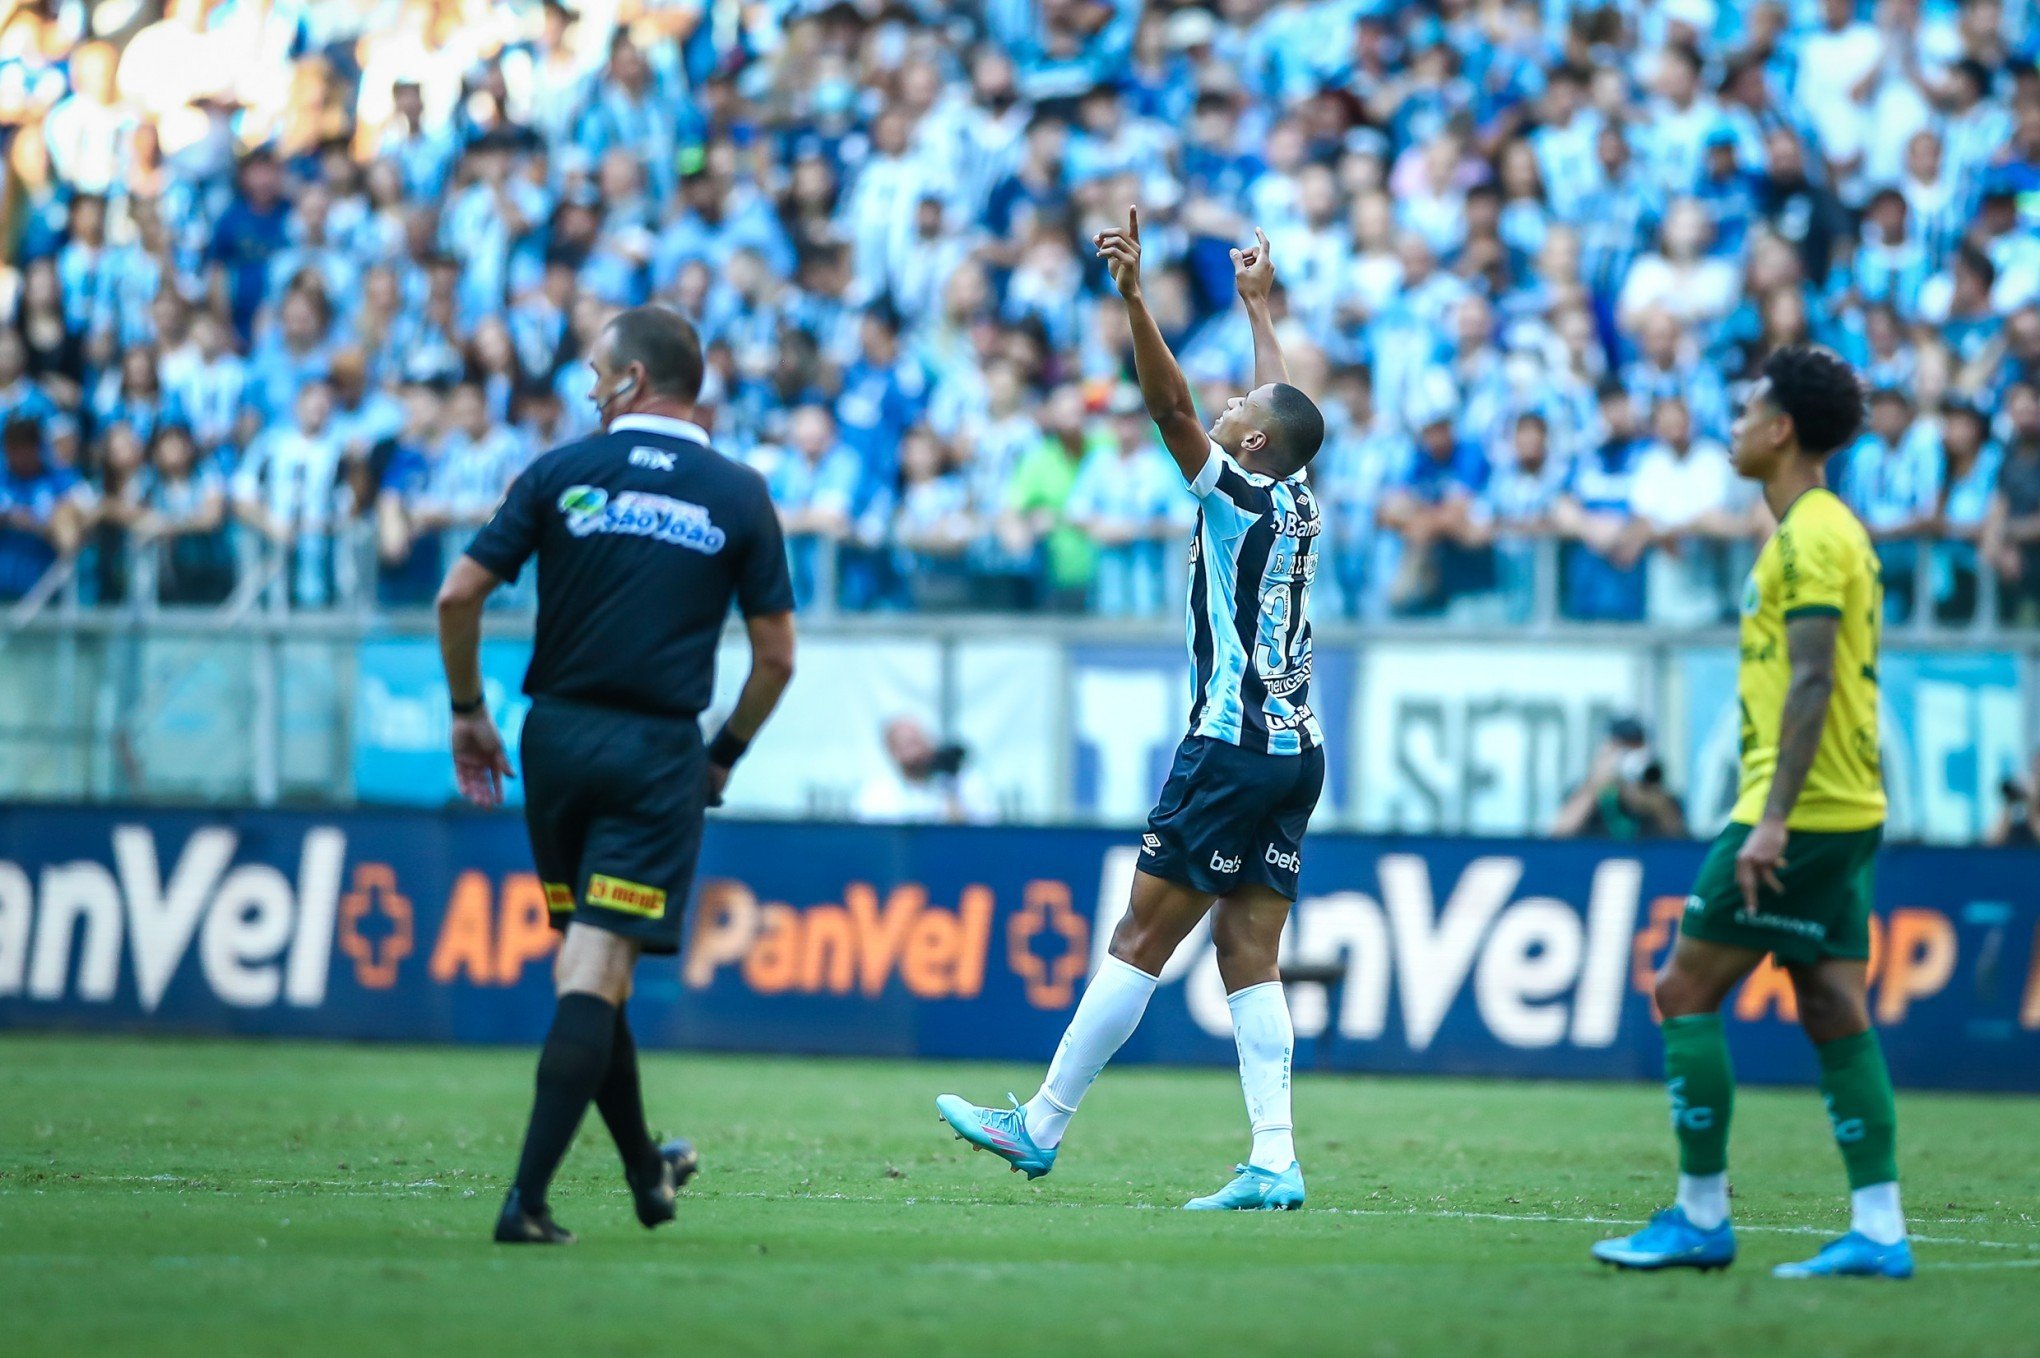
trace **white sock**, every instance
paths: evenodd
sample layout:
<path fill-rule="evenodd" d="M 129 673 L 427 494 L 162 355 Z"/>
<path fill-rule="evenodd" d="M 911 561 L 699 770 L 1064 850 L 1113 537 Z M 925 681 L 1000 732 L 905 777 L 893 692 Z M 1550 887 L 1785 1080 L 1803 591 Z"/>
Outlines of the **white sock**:
<path fill-rule="evenodd" d="M 1291 1071 L 1294 1042 L 1293 1026 L 1280 982 L 1266 982 L 1245 988 L 1228 996 L 1239 1059 L 1242 1085 L 1253 1134 L 1253 1145 L 1248 1162 L 1254 1167 L 1278 1173 L 1296 1163 L 1291 1106 Z"/>
<path fill-rule="evenodd" d="M 1729 1200 L 1726 1174 L 1692 1175 L 1681 1173 L 1678 1177 L 1677 1204 L 1696 1228 L 1703 1230 L 1714 1230 L 1729 1217 Z"/>
<path fill-rule="evenodd" d="M 1108 956 L 1088 985 L 1058 1047 L 1040 1090 L 1022 1109 L 1028 1134 L 1045 1150 L 1057 1146 L 1071 1117 L 1098 1074 L 1138 1026 L 1158 979 L 1124 961 Z"/>
<path fill-rule="evenodd" d="M 1897 1183 L 1893 1181 L 1854 1189 L 1851 1194 L 1851 1229 L 1880 1245 L 1893 1245 L 1905 1237 L 1906 1231 Z"/>

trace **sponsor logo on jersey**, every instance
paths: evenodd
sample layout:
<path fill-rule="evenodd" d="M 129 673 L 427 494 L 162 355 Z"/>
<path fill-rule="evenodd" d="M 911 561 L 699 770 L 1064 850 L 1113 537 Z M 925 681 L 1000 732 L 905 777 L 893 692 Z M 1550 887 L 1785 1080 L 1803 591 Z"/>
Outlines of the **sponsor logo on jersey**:
<path fill-rule="evenodd" d="M 564 491 L 557 502 L 568 532 L 578 538 L 600 533 L 641 537 L 710 555 L 720 552 L 726 542 L 726 533 L 712 523 L 708 511 L 700 505 L 649 492 L 625 491 L 612 496 L 600 486 L 576 485 Z"/>
<path fill-rule="evenodd" d="M 1307 538 L 1317 536 L 1321 529 L 1321 521 L 1315 516 L 1307 517 L 1291 511 L 1283 511 L 1273 515 L 1272 526 L 1277 535 L 1293 538 Z"/>
<path fill-rule="evenodd" d="M 643 446 L 632 448 L 628 459 L 631 465 L 658 471 L 674 471 L 676 464 L 676 455 L 671 452 Z"/>
<path fill-rule="evenodd" d="M 1310 682 L 1312 669 L 1309 657 L 1305 657 L 1301 663 L 1283 673 L 1264 677 L 1264 686 L 1270 698 L 1286 698 L 1306 688 Z"/>
<path fill-rule="evenodd" d="M 1307 704 L 1298 704 L 1293 713 L 1287 714 L 1274 713 L 1268 714 L 1266 718 L 1268 729 L 1271 733 L 1281 731 L 1298 731 L 1305 730 L 1315 717 L 1311 707 Z"/>
<path fill-rule="evenodd" d="M 1243 859 L 1238 856 L 1228 858 L 1215 851 L 1210 861 L 1210 867 L 1212 871 L 1223 874 L 1230 874 L 1237 873 L 1242 867 Z"/>
<path fill-rule="evenodd" d="M 1264 862 L 1269 865 L 1293 872 L 1300 872 L 1301 866 L 1300 852 L 1283 852 L 1272 843 L 1267 846 L 1264 855 Z"/>
<path fill-rule="evenodd" d="M 1148 832 L 1142 836 L 1142 853 L 1150 855 L 1159 855 L 1162 846 L 1158 836 Z"/>

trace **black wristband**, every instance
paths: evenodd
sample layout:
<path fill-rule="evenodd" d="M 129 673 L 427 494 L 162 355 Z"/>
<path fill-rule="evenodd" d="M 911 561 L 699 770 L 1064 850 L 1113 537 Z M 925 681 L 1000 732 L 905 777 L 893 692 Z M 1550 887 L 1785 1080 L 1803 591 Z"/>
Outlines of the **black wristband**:
<path fill-rule="evenodd" d="M 485 696 L 478 696 L 471 700 L 466 702 L 455 699 L 450 701 L 451 711 L 458 716 L 472 715 L 481 711 L 485 705 Z"/>
<path fill-rule="evenodd" d="M 749 741 L 734 735 L 726 724 L 710 742 L 707 752 L 708 763 L 728 770 L 733 767 L 748 749 Z"/>

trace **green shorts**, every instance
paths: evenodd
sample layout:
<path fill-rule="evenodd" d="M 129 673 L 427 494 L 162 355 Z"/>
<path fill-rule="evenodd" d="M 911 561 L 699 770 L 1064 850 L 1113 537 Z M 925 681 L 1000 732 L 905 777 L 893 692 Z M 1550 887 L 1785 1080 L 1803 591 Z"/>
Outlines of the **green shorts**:
<path fill-rule="evenodd" d="M 1847 832 L 1790 831 L 1779 876 L 1784 888 L 1782 894 L 1760 887 L 1756 912 L 1748 914 L 1735 874 L 1736 857 L 1752 827 L 1730 822 L 1715 839 L 1699 871 L 1680 924 L 1682 934 L 1709 942 L 1775 954 L 1782 963 L 1811 963 L 1827 958 L 1868 959 L 1870 948 L 1869 926 L 1874 889 L 1875 856 L 1881 842 L 1882 826 Z"/>

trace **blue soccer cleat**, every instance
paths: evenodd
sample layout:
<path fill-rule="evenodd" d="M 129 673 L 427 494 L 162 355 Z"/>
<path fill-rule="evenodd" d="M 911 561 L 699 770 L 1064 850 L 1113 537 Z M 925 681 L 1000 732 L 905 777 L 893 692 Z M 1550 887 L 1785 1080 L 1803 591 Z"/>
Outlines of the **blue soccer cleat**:
<path fill-rule="evenodd" d="M 1292 1162 L 1289 1167 L 1279 1173 L 1244 1164 L 1235 1166 L 1236 1176 L 1214 1194 L 1194 1199 L 1185 1204 L 1185 1210 L 1202 1211 L 1270 1211 L 1293 1210 L 1303 1207 L 1305 1200 L 1305 1185 L 1299 1162 Z"/>
<path fill-rule="evenodd" d="M 944 1094 L 936 1100 L 938 1115 L 964 1140 L 980 1150 L 988 1150 L 1006 1160 L 1016 1172 L 1024 1172 L 1030 1180 L 1044 1176 L 1053 1169 L 1057 1152 L 1055 1148 L 1040 1148 L 1027 1131 L 1019 1100 L 1009 1093 L 1012 1109 L 1003 1110 L 977 1106 L 956 1095 Z"/>
<path fill-rule="evenodd" d="M 1681 1208 L 1676 1206 L 1657 1212 L 1643 1229 L 1629 1236 L 1599 1241 L 1590 1250 L 1596 1259 L 1625 1269 L 1646 1270 L 1687 1267 L 1710 1271 L 1728 1266 L 1737 1256 L 1733 1230 L 1727 1221 L 1706 1232 L 1693 1225 Z"/>
<path fill-rule="evenodd" d="M 1908 1239 L 1902 1239 L 1890 1245 L 1880 1244 L 1857 1232 L 1851 1232 L 1825 1245 L 1812 1259 L 1778 1265 L 1772 1271 L 1774 1277 L 1790 1279 L 1822 1277 L 1873 1277 L 1901 1280 L 1913 1277 L 1914 1263 Z"/>

